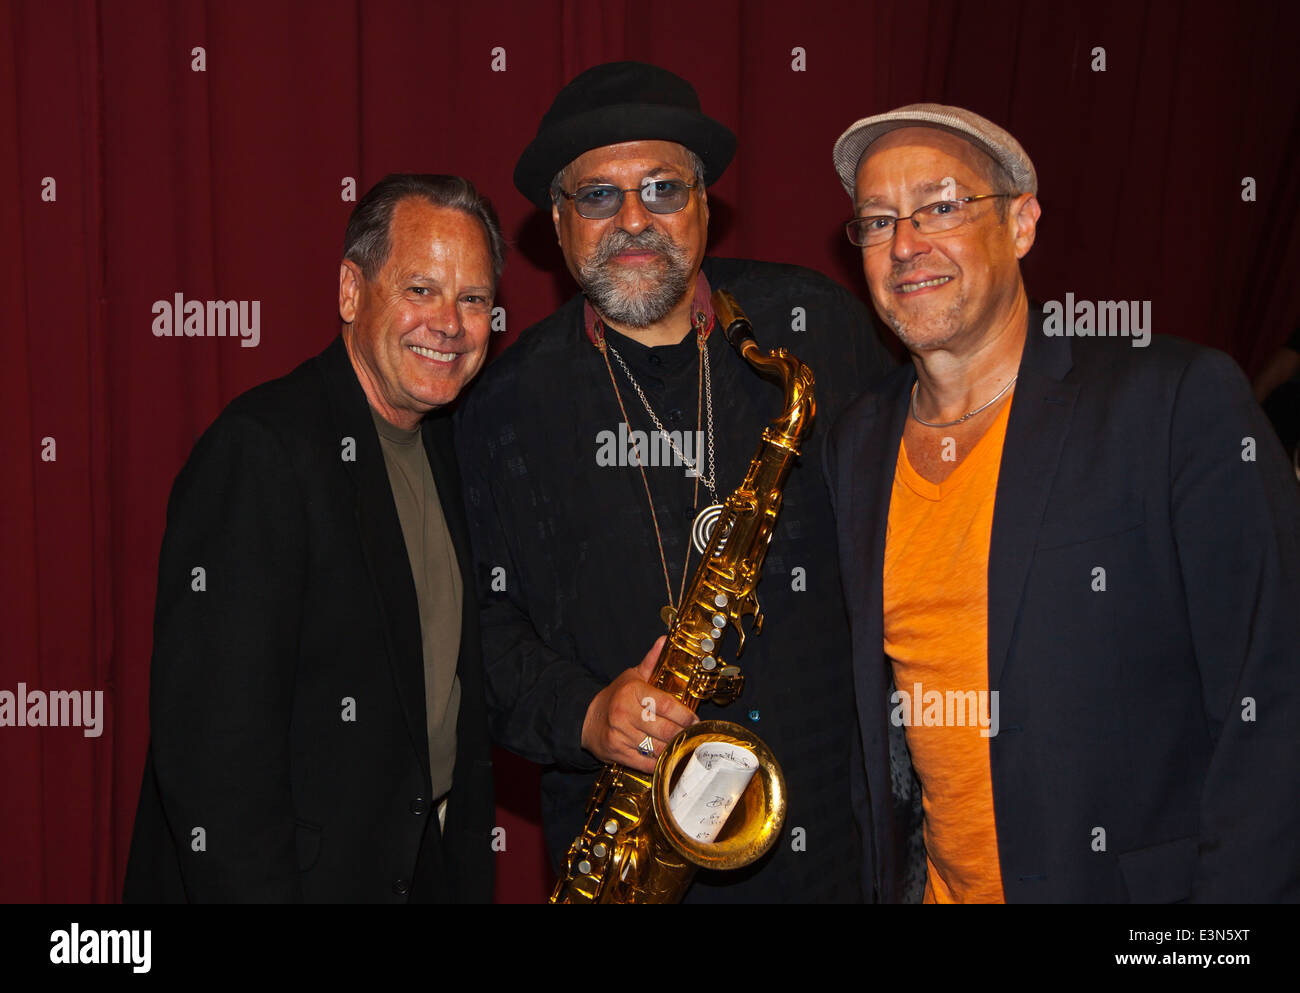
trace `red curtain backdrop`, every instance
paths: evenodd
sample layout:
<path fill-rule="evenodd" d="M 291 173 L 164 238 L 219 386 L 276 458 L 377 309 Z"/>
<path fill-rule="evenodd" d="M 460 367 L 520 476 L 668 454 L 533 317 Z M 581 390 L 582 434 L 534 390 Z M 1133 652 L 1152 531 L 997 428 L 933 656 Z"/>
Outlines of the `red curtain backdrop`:
<path fill-rule="evenodd" d="M 850 208 L 830 164 L 831 143 L 853 119 L 917 100 L 967 105 L 1020 137 L 1039 169 L 1043 218 L 1025 269 L 1031 297 L 1150 300 L 1155 328 L 1225 349 L 1252 372 L 1300 317 L 1298 214 L 1300 190 L 1296 5 L 1253 3 L 824 2 L 820 0 L 467 2 L 308 0 L 173 3 L 45 0 L 0 4 L 0 298 L 6 307 L 1 381 L 4 491 L 0 690 L 103 690 L 103 735 L 85 738 L 80 728 L 0 728 L 0 901 L 112 901 L 119 897 L 148 737 L 147 708 L 155 576 L 168 490 L 197 436 L 237 393 L 288 370 L 337 335 L 337 270 L 351 176 L 359 193 L 390 171 L 463 173 L 494 199 L 513 247 L 501 292 L 509 329 L 493 343 L 498 351 L 572 292 L 548 221 L 511 187 L 512 167 L 559 87 L 591 64 L 626 58 L 657 62 L 694 82 L 706 110 L 739 134 L 736 161 L 712 191 L 711 252 L 806 264 L 865 293 L 857 258 L 838 227 Z M 499 859 L 499 900 L 538 901 L 549 882 L 537 827 L 536 771 L 500 754 L 499 788 L 508 848 Z M 260 340 L 155 337 L 153 302 L 187 299 L 260 301 Z"/>

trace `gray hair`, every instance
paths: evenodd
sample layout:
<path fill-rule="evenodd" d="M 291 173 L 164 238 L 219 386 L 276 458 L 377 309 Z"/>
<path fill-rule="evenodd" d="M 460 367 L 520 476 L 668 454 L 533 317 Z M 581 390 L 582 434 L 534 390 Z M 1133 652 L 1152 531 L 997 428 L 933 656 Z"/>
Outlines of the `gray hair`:
<path fill-rule="evenodd" d="M 549 196 L 552 202 L 559 205 L 561 199 L 560 192 L 572 192 L 566 190 L 569 180 L 569 174 L 572 162 L 557 172 L 550 185 Z M 704 164 L 700 156 L 690 149 L 682 146 L 687 157 L 688 165 L 693 174 L 694 182 L 703 185 L 705 176 L 705 169 Z"/>
<path fill-rule="evenodd" d="M 477 219 L 483 225 L 492 262 L 494 288 L 498 282 L 504 267 L 506 246 L 495 210 L 488 199 L 480 195 L 470 181 L 459 176 L 440 174 L 390 174 L 366 192 L 353 210 L 347 225 L 344 241 L 343 258 L 355 262 L 367 280 L 373 279 L 386 262 L 391 248 L 390 228 L 393 213 L 398 203 L 409 198 L 422 198 L 434 206 L 457 210 Z"/>

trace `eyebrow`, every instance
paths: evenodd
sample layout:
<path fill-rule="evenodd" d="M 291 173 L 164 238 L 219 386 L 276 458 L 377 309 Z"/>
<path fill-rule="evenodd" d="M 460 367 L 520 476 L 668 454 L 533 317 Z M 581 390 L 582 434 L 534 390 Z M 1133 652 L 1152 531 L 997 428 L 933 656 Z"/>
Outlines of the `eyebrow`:
<path fill-rule="evenodd" d="M 952 186 L 966 190 L 965 184 L 959 183 L 950 184 L 942 181 L 931 181 L 915 184 L 910 191 L 919 198 L 940 192 Z M 882 195 L 873 195 L 865 198 L 858 202 L 856 206 L 860 214 L 865 209 L 878 208 L 886 205 L 888 199 Z"/>
<path fill-rule="evenodd" d="M 576 181 L 575 189 L 590 185 L 607 185 L 616 186 L 619 184 L 614 179 L 598 174 L 583 177 Z M 666 173 L 683 174 L 686 170 L 680 167 L 666 165 L 657 167 L 645 173 L 641 180 L 654 178 Z"/>

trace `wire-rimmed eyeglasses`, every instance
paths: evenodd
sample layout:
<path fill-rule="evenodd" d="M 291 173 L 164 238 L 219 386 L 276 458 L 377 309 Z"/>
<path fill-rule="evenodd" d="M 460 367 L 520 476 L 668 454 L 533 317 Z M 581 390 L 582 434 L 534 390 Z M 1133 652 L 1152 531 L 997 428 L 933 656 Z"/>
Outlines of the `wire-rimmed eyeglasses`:
<path fill-rule="evenodd" d="M 846 222 L 845 229 L 850 242 L 859 247 L 869 247 L 891 241 L 899 221 L 910 220 L 917 231 L 924 234 L 938 233 L 956 228 L 974 219 L 975 213 L 967 206 L 978 201 L 1015 196 L 1020 194 L 984 194 L 944 200 L 922 206 L 907 216 L 875 215 L 856 217 Z"/>

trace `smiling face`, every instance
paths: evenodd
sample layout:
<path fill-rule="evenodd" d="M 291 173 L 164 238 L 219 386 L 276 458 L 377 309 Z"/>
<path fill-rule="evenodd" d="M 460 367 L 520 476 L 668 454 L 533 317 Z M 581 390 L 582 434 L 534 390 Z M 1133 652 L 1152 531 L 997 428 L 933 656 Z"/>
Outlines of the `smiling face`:
<path fill-rule="evenodd" d="M 568 198 L 553 207 L 553 220 L 567 266 L 595 308 L 608 320 L 629 328 L 644 328 L 663 320 L 676 307 L 690 299 L 704 254 L 709 213 L 703 185 L 691 191 L 686 207 L 673 214 L 650 213 L 636 193 L 626 193 L 619 212 L 610 218 L 598 220 L 582 218 Z M 680 144 L 663 141 L 636 141 L 601 147 L 584 153 L 567 167 L 564 188 L 569 194 L 585 186 L 609 184 L 625 190 L 640 189 L 647 179 L 697 182 L 687 152 Z"/>
<path fill-rule="evenodd" d="M 494 291 L 492 262 L 485 230 L 479 220 L 458 210 L 440 207 L 413 196 L 397 203 L 390 222 L 388 258 L 373 279 L 367 280 L 356 263 L 345 259 L 340 267 L 340 315 L 345 323 L 344 342 L 370 404 L 389 422 L 409 430 L 429 411 L 452 402 L 480 369 L 486 356 Z"/>
<path fill-rule="evenodd" d="M 864 271 L 874 302 L 910 352 L 960 348 L 963 343 L 975 343 L 1006 319 L 1022 290 L 1018 261 L 1032 246 L 1038 211 L 1037 201 L 1027 193 L 1010 200 L 1009 218 L 1002 220 L 994 200 L 982 200 L 968 206 L 973 220 L 955 229 L 929 234 L 920 233 L 909 220 L 897 224 L 892 241 L 862 249 Z M 991 159 L 965 140 L 941 131 L 913 127 L 891 131 L 870 146 L 857 168 L 855 196 L 855 214 L 906 217 L 918 208 L 940 200 L 991 193 Z"/>

